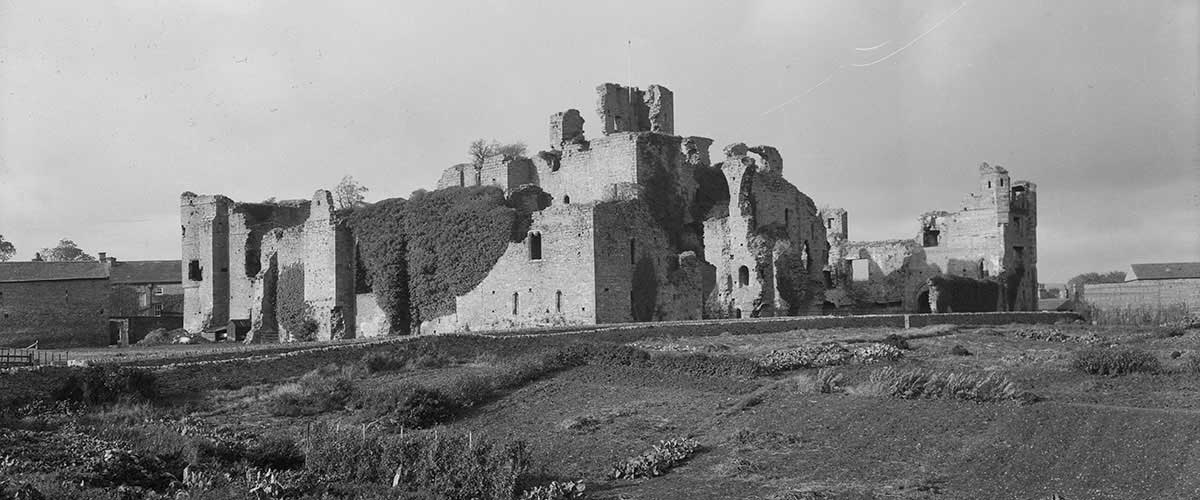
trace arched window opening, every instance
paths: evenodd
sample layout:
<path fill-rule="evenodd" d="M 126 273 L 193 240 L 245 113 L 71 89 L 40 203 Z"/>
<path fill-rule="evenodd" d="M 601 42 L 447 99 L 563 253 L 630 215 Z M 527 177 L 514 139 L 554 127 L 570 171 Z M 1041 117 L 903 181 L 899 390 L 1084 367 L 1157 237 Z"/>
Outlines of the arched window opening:
<path fill-rule="evenodd" d="M 734 316 L 736 318 L 742 318 L 742 311 L 740 308 L 736 308 L 734 312 L 735 313 Z"/>
<path fill-rule="evenodd" d="M 743 265 L 739 268 L 738 273 L 738 279 L 739 287 L 743 287 L 749 285 L 749 271 L 748 267 Z"/>
<path fill-rule="evenodd" d="M 541 233 L 534 232 L 529 234 L 529 260 L 542 260 L 542 242 Z"/>
<path fill-rule="evenodd" d="M 556 291 L 555 302 L 555 307 L 556 313 L 562 313 L 562 291 Z"/>
<path fill-rule="evenodd" d="M 801 251 L 801 260 L 803 268 L 806 272 L 810 271 L 812 267 L 813 261 L 809 248 L 807 241 L 803 243 Z"/>
<path fill-rule="evenodd" d="M 569 195 L 564 195 L 563 200 L 564 204 L 569 204 L 571 203 Z"/>
<path fill-rule="evenodd" d="M 512 314 L 517 316 L 519 309 L 519 293 L 514 292 L 512 296 Z"/>

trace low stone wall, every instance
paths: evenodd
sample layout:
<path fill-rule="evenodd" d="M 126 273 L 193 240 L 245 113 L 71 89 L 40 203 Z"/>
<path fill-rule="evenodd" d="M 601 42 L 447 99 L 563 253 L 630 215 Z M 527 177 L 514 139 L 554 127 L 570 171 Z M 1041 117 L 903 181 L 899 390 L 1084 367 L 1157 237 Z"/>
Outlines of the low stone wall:
<path fill-rule="evenodd" d="M 716 335 L 726 332 L 734 334 L 764 334 L 803 329 L 859 328 L 915 328 L 941 324 L 968 325 L 997 325 L 1014 323 L 1027 324 L 1051 324 L 1059 322 L 1081 320 L 1081 316 L 1073 312 L 987 312 L 981 313 L 893 314 L 842 316 L 806 316 L 717 320 L 683 321 L 600 325 L 586 329 L 558 329 L 479 332 L 483 334 L 501 336 L 536 335 L 586 335 L 595 333 L 622 332 L 636 333 L 648 330 L 679 330 L 670 334 L 680 336 L 695 336 Z"/>

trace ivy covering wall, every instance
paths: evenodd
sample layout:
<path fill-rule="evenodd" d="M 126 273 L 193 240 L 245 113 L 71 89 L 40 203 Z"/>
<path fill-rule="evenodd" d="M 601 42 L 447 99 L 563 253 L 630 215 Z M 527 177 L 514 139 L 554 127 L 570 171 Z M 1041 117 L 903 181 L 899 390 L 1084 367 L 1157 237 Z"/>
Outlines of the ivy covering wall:
<path fill-rule="evenodd" d="M 503 189 L 493 186 L 450 187 L 432 192 L 418 191 L 408 200 L 398 198 L 386 200 L 342 214 L 357 238 L 360 257 L 377 300 L 389 317 L 394 330 L 407 333 L 411 326 L 455 311 L 455 298 L 471 291 L 485 278 L 512 241 L 523 240 L 531 216 L 529 212 L 512 207 L 505 198 Z"/>

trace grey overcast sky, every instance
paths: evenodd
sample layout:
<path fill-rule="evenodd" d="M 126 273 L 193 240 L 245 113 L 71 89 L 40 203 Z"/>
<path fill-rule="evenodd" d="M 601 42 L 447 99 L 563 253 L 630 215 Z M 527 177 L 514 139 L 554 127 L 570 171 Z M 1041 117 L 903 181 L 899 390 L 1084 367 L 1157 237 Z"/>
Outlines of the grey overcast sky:
<path fill-rule="evenodd" d="M 0 1 L 0 234 L 16 245 L 21 261 L 65 236 L 93 254 L 102 250 L 123 260 L 179 258 L 179 193 L 221 193 L 241 201 L 310 197 L 349 173 L 370 188 L 369 201 L 433 186 L 441 169 L 464 160 L 467 143 L 478 137 L 526 142 L 533 151 L 546 148 L 548 115 L 571 107 L 583 111 L 589 135 L 597 135 L 594 86 L 603 82 L 665 85 L 675 92 L 676 132 L 715 138 L 714 151 L 732 142 L 775 145 L 784 155 L 785 176 L 820 204 L 849 210 L 853 240 L 913 237 L 920 212 L 956 208 L 962 195 L 974 188 L 979 162 L 999 164 L 1039 186 L 1039 277 L 1057 283 L 1081 272 L 1122 269 L 1132 262 L 1200 260 L 1200 159 L 1198 155 L 1198 0 L 997 0 L 700 2 L 436 1 Z"/>

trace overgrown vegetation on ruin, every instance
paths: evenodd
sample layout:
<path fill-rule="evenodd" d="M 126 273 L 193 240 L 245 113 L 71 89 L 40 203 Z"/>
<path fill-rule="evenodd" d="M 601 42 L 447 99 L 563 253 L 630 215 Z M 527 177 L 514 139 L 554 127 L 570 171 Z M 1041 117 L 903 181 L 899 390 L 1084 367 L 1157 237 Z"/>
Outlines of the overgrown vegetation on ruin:
<path fill-rule="evenodd" d="M 358 238 L 361 257 L 379 304 L 389 316 L 393 330 L 407 331 L 408 326 L 455 311 L 455 297 L 467 294 L 484 279 L 512 241 L 521 241 L 530 216 L 508 205 L 501 189 L 494 186 L 450 187 L 432 192 L 416 191 L 410 199 L 389 199 L 343 214 Z"/>
<path fill-rule="evenodd" d="M 318 328 L 311 305 L 306 302 L 304 296 L 305 282 L 304 269 L 301 264 L 283 266 L 279 274 L 276 302 L 278 323 L 293 340 L 302 341 L 312 340 Z"/>

